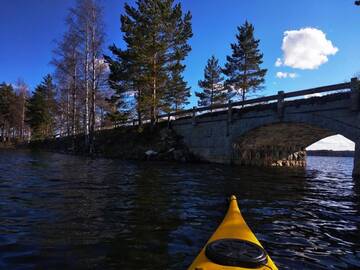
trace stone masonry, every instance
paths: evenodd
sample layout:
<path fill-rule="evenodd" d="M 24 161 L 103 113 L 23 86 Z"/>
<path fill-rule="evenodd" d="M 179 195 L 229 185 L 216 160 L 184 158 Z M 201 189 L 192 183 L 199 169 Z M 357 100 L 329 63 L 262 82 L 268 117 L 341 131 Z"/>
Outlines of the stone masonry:
<path fill-rule="evenodd" d="M 177 133 L 182 136 L 185 143 L 192 153 L 202 159 L 210 162 L 246 165 L 269 166 L 304 166 L 306 158 L 305 148 L 316 141 L 335 134 L 340 134 L 356 143 L 356 150 L 354 164 L 354 175 L 360 175 L 360 136 L 359 87 L 351 92 L 330 94 L 319 97 L 306 98 L 284 102 L 283 100 L 271 103 L 254 105 L 243 108 L 231 108 L 227 110 L 208 113 L 197 116 L 181 118 L 172 122 L 171 126 Z"/>

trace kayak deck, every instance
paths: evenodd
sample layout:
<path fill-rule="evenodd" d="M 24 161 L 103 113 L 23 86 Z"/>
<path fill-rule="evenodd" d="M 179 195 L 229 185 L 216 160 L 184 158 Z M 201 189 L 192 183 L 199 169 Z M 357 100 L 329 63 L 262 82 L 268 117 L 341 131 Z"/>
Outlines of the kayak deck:
<path fill-rule="evenodd" d="M 278 269 L 273 262 L 270 257 L 266 254 L 267 259 L 265 263 L 256 268 L 246 268 L 242 267 L 234 266 L 223 265 L 217 264 L 209 260 L 206 255 L 206 247 L 211 243 L 217 240 L 224 239 L 238 239 L 247 241 L 252 243 L 262 248 L 262 246 L 250 229 L 242 216 L 238 206 L 237 201 L 235 196 L 231 196 L 229 208 L 226 215 L 224 219 L 213 235 L 212 235 L 205 246 L 188 269 L 189 270 L 230 270 L 253 269 L 262 269 L 266 270 L 271 269 L 273 270 Z"/>

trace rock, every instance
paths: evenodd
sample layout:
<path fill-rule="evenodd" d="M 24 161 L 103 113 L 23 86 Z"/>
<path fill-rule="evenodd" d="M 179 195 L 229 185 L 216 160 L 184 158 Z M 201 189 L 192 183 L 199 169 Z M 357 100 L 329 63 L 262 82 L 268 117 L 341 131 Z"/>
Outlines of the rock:
<path fill-rule="evenodd" d="M 172 134 L 171 130 L 165 129 L 164 129 L 160 131 L 160 139 L 161 141 L 165 141 L 172 137 L 173 134 Z"/>
<path fill-rule="evenodd" d="M 170 148 L 167 152 L 167 153 L 171 153 L 171 152 L 175 151 L 175 148 Z"/>
<path fill-rule="evenodd" d="M 173 157 L 175 161 L 177 161 L 186 162 L 187 160 L 186 155 L 184 151 L 185 150 L 174 150 L 173 153 Z"/>
<path fill-rule="evenodd" d="M 152 150 L 149 150 L 144 153 L 148 156 L 153 156 L 159 154 L 157 152 Z"/>
<path fill-rule="evenodd" d="M 157 149 L 160 153 L 162 153 L 167 152 L 169 148 L 168 144 L 166 143 L 168 142 L 163 141 L 159 143 L 158 142 Z"/>

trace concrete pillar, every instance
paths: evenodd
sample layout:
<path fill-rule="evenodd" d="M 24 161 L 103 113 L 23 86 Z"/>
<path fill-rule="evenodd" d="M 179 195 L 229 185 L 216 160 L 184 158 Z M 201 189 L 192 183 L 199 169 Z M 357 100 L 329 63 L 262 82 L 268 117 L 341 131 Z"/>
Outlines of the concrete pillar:
<path fill-rule="evenodd" d="M 356 142 L 355 143 L 355 152 L 354 161 L 353 172 L 353 176 L 360 178 L 360 140 Z"/>

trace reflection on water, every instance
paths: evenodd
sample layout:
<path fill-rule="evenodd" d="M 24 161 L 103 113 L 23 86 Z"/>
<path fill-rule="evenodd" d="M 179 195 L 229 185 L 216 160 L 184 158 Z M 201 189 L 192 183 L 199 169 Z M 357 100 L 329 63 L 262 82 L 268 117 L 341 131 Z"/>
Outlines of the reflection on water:
<path fill-rule="evenodd" d="M 241 168 L 209 164 L 140 163 L 101 159 L 95 160 L 58 154 L 0 151 L 0 269 L 186 269 L 224 216 L 227 206 L 226 197 L 233 193 L 237 195 L 241 209 L 248 223 L 271 256 L 281 269 L 360 269 L 360 181 L 354 181 L 351 176 L 353 158 L 309 157 L 307 170 Z"/>

